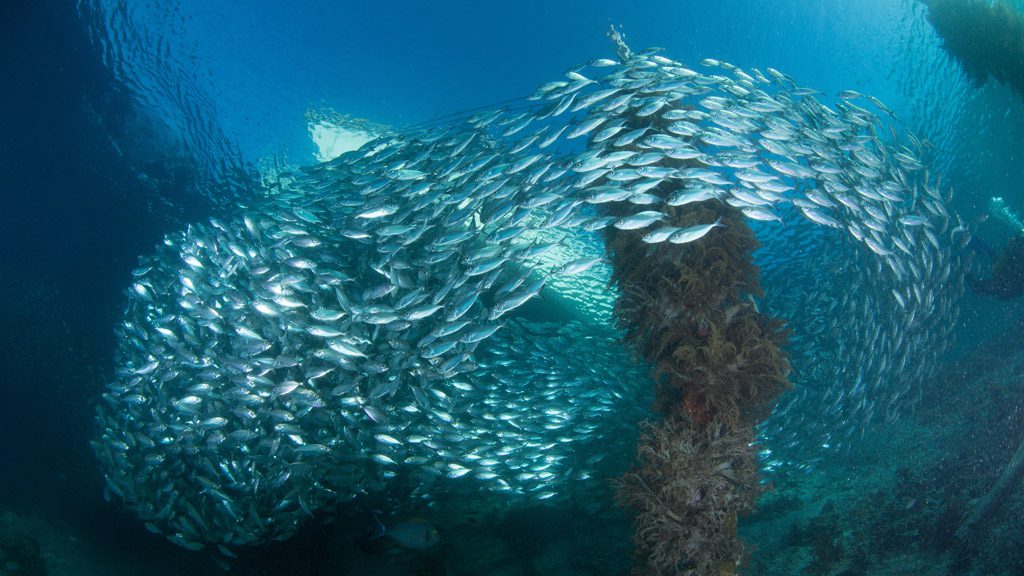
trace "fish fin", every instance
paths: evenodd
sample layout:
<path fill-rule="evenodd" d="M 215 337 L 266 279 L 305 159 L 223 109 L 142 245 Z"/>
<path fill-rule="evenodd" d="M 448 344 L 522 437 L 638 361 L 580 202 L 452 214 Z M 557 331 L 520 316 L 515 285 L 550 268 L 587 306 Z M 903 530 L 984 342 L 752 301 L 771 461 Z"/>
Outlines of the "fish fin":
<path fill-rule="evenodd" d="M 373 540 L 381 538 L 385 536 L 386 532 L 386 528 L 374 513 L 373 518 L 374 525 L 372 533 L 367 536 L 366 540 Z"/>
<path fill-rule="evenodd" d="M 363 535 L 357 542 L 358 548 L 365 553 L 373 555 L 381 554 L 385 549 L 385 542 L 381 539 L 386 533 L 386 529 L 374 513 L 373 518 L 373 527 Z"/>

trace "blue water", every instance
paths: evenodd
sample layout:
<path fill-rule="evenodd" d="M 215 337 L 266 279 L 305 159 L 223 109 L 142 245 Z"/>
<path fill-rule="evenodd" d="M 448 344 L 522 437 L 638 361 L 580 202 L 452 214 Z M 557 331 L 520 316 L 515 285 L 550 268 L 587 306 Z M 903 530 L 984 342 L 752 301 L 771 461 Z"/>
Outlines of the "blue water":
<path fill-rule="evenodd" d="M 357 2 L 47 1 L 8 0 L 0 6 L 0 312 L 0 509 L 53 523 L 51 534 L 71 534 L 106 554 L 123 554 L 106 567 L 118 573 L 143 573 L 140 564 L 161 565 L 164 573 L 218 573 L 211 563 L 145 532 L 132 517 L 103 500 L 102 478 L 88 449 L 95 403 L 113 371 L 114 328 L 121 319 L 130 270 L 164 235 L 249 198 L 259 185 L 261 163 L 313 164 L 316 160 L 304 117 L 308 110 L 330 109 L 398 128 L 523 96 L 576 64 L 615 53 L 605 34 L 609 24 L 620 25 L 632 47 L 662 46 L 672 58 L 694 64 L 710 56 L 747 68 L 774 67 L 831 96 L 846 88 L 880 97 L 894 110 L 901 126 L 934 143 L 931 165 L 956 192 L 951 205 L 969 221 L 984 214 L 991 196 L 1001 196 L 1019 213 L 1024 211 L 1024 99 L 995 82 L 974 86 L 944 50 L 918 1 L 757 0 L 614 2 Z M 1015 325 L 1024 314 L 1021 303 L 966 296 L 950 358 L 977 358 L 980 344 L 996 347 L 988 338 Z M 979 455 L 976 474 L 990 485 L 1020 439 L 1013 409 L 1002 415 L 972 413 L 973 425 L 990 427 L 977 437 L 1002 442 L 991 462 Z M 260 559 L 280 567 L 259 569 L 257 560 L 244 561 L 236 573 L 285 573 L 324 554 L 311 534 L 301 533 L 293 543 L 272 545 Z M 1006 387 L 979 391 L 983 398 L 957 398 L 957 406 L 1024 405 L 1013 347 L 986 362 L 1006 361 Z M 1004 561 L 1001 574 L 1024 573 L 1021 554 L 995 544 L 981 548 L 978 574 Z M 1014 232 L 991 218 L 976 233 L 998 251 Z M 50 574 L 72 573 L 71 552 L 50 548 Z M 520 517 L 512 540 L 552 520 Z M 20 573 L 0 562 L 0 574 Z M 536 546 L 522 545 L 522 554 L 536 553 Z"/>
<path fill-rule="evenodd" d="M 841 2 L 791 2 L 771 6 L 740 0 L 712 3 L 622 2 L 503 2 L 483 8 L 473 2 L 444 2 L 437 6 L 405 1 L 384 6 L 356 5 L 340 9 L 318 2 L 298 2 L 254 9 L 247 3 L 182 2 L 172 11 L 161 3 L 152 8 L 135 7 L 132 19 L 177 50 L 161 58 L 166 66 L 183 68 L 209 102 L 222 128 L 250 159 L 284 150 L 296 161 L 307 159 L 310 151 L 300 118 L 308 107 L 323 104 L 352 114 L 399 126 L 460 110 L 522 96 L 574 64 L 612 51 L 604 35 L 609 23 L 621 24 L 630 42 L 638 46 L 662 46 L 682 61 L 696 61 L 711 54 L 742 66 L 773 66 L 830 93 L 852 85 L 895 103 L 902 91 L 933 89 L 940 79 L 925 79 L 930 86 L 906 85 L 891 56 L 907 44 L 924 43 L 900 34 L 906 26 L 914 24 L 913 5 L 878 1 L 862 2 L 853 7 Z M 898 54 L 901 60 L 927 59 L 929 54 Z M 943 86 L 944 94 L 956 94 L 957 84 Z"/>

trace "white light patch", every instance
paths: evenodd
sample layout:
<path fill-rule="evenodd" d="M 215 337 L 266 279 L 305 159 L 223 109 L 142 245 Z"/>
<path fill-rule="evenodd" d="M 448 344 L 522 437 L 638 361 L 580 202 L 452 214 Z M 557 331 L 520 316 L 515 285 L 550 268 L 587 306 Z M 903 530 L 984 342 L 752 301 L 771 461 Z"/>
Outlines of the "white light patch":
<path fill-rule="evenodd" d="M 309 112 L 307 116 L 309 134 L 317 149 L 315 155 L 318 162 L 326 162 L 338 157 L 342 154 L 359 148 L 368 142 L 377 138 L 388 132 L 387 127 L 357 118 L 332 112 Z"/>
<path fill-rule="evenodd" d="M 356 150 L 364 144 L 375 138 L 375 136 L 367 132 L 349 130 L 342 127 L 319 123 L 309 125 L 310 135 L 317 148 L 316 157 L 318 161 L 323 162 L 329 161 L 348 151 Z"/>
<path fill-rule="evenodd" d="M 609 285 L 611 277 L 611 266 L 604 262 L 600 262 L 588 270 L 571 276 L 552 274 L 546 284 L 546 289 L 557 294 L 574 315 L 582 321 L 611 325 L 613 309 L 616 293 Z M 546 275 L 555 271 L 568 262 L 581 258 L 595 258 L 603 256 L 602 243 L 593 237 L 593 233 L 574 231 L 567 233 L 562 230 L 543 229 L 529 225 L 526 230 L 517 240 L 520 245 L 540 244 L 558 242 L 556 247 L 528 261 L 528 265 L 537 274 Z"/>

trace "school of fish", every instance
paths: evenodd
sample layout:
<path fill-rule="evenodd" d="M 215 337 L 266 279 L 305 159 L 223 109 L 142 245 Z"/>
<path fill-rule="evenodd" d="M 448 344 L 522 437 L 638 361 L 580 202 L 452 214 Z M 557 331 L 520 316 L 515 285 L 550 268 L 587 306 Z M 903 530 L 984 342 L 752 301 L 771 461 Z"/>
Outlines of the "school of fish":
<path fill-rule="evenodd" d="M 910 405 L 946 345 L 964 283 L 960 250 L 970 236 L 923 165 L 923 143 L 890 130 L 883 103 L 849 90 L 832 108 L 774 68 L 747 71 L 712 59 L 690 68 L 651 49 L 633 53 L 614 32 L 618 55 L 577 66 L 514 106 L 389 134 L 328 162 L 284 172 L 254 202 L 170 236 L 135 269 L 120 330 L 115 375 L 98 408 L 95 448 L 110 492 L 152 530 L 191 550 L 213 545 L 228 557 L 234 547 L 289 537 L 307 519 L 371 491 L 385 491 L 396 476 L 416 481 L 410 497 L 424 503 L 446 491 L 475 491 L 528 501 L 605 498 L 604 459 L 629 458 L 650 394 L 649 370 L 632 359 L 611 324 L 612 293 L 600 233 L 605 227 L 642 231 L 644 242 L 688 244 L 715 234 L 719 221 L 679 228 L 666 224 L 665 207 L 717 200 L 746 214 L 765 247 L 757 254 L 767 295 L 761 306 L 791 323 L 795 384 L 763 431 L 769 468 L 800 461 L 807 442 L 839 447 L 874 417 L 895 418 Z M 557 304 L 574 310 L 578 320 L 544 321 Z M 607 216 L 601 204 L 633 207 L 628 216 Z M 538 295 L 573 291 L 563 302 L 538 302 Z"/>

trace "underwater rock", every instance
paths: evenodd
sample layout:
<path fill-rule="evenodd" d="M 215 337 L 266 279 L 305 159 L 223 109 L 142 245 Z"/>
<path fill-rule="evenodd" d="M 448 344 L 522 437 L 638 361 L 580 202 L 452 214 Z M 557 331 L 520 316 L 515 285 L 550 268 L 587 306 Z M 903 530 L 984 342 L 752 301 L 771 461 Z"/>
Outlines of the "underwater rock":
<path fill-rule="evenodd" d="M 0 572 L 6 576 L 46 576 L 47 572 L 39 544 L 33 539 L 19 529 L 19 518 L 11 512 L 4 512 L 0 518 Z"/>
<path fill-rule="evenodd" d="M 968 284 L 972 292 L 992 296 L 1004 300 L 1013 299 L 1024 295 L 1024 236 L 1015 236 L 1008 241 L 1006 247 L 996 258 L 993 264 L 991 274 L 988 278 L 968 277 Z"/>
<path fill-rule="evenodd" d="M 865 573 L 855 568 L 843 568 L 848 562 L 848 554 L 843 544 L 842 526 L 844 525 L 835 505 L 831 502 L 826 502 L 815 516 L 806 521 L 792 526 L 784 538 L 787 545 L 795 547 L 805 547 L 810 549 L 810 560 L 800 573 L 810 576 L 821 576 L 843 572 Z"/>

